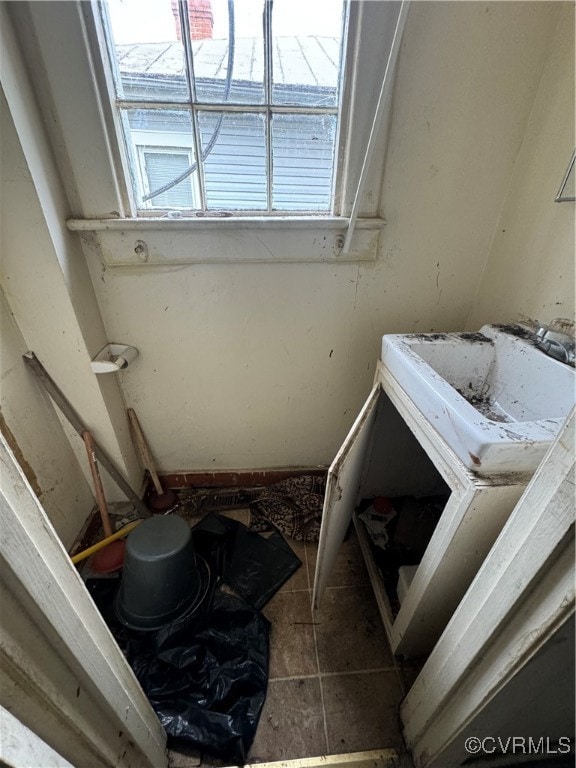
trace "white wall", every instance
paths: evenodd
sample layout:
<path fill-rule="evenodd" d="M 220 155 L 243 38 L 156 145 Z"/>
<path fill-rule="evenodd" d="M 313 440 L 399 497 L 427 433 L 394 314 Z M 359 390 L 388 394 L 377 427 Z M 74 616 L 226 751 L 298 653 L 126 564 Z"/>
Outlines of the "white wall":
<path fill-rule="evenodd" d="M 114 380 L 100 383 L 90 368 L 90 359 L 106 342 L 105 331 L 80 245 L 66 229 L 65 222 L 69 212 L 49 148 L 43 146 L 44 138 L 39 120 L 34 120 L 34 102 L 27 94 L 27 83 L 17 71 L 17 56 L 9 60 L 3 40 L 2 81 L 8 88 L 0 93 L 1 129 L 1 196 L 0 241 L 2 256 L 1 285 L 21 336 L 15 346 L 33 350 L 87 425 L 126 475 L 139 487 L 141 470 L 130 440 L 124 402 L 118 382 Z M 68 488 L 61 498 L 63 507 L 52 518 L 59 534 L 69 543 L 80 529 L 92 507 L 92 499 L 84 492 L 78 505 L 74 504 L 79 464 L 60 452 L 53 458 L 50 453 L 52 432 L 58 422 L 40 418 L 36 424 L 28 422 L 28 411 L 35 406 L 27 400 L 34 389 L 14 387 L 3 390 L 7 412 L 6 420 L 29 465 L 54 461 L 50 475 Z M 70 429 L 57 427 L 56 443 L 66 434 L 85 474 L 89 477 L 84 444 Z M 122 500 L 124 496 L 103 472 L 109 500 Z M 12 350 L 9 339 L 13 330 L 2 327 L 2 346 Z M 32 377 L 20 359 L 18 376 Z M 41 487 L 46 493 L 50 486 L 47 474 Z M 0 31 L 6 34 L 4 19 Z M 9 88 L 12 104 L 7 104 Z"/>
<path fill-rule="evenodd" d="M 83 520 L 93 505 L 92 494 L 54 410 L 28 372 L 22 360 L 22 355 L 28 348 L 23 337 L 14 320 L 4 294 L 0 289 L 0 324 L 2 331 L 2 342 L 0 346 L 1 410 L 3 431 L 10 430 L 9 441 L 31 484 L 65 546 L 71 546 Z"/>
<path fill-rule="evenodd" d="M 523 142 L 494 235 L 487 264 L 468 324 L 473 330 L 488 322 L 512 322 L 521 314 L 545 322 L 559 317 L 574 318 L 575 202 L 558 203 L 554 201 L 574 148 L 574 6 L 563 7 L 551 50 L 551 54 L 544 69 Z"/>
<path fill-rule="evenodd" d="M 160 466 L 164 471 L 325 464 L 331 460 L 369 389 L 383 333 L 459 329 L 497 318 L 481 296 L 500 291 L 502 261 L 515 259 L 516 247 L 498 251 L 495 233 L 511 182 L 525 193 L 517 153 L 546 168 L 551 143 L 538 140 L 550 104 L 547 95 L 561 80 L 555 31 L 566 6 L 559 3 L 429 2 L 412 4 L 400 57 L 382 196 L 382 214 L 387 218 L 377 262 L 339 263 L 192 264 L 179 266 L 104 267 L 97 251 L 86 249 L 91 282 L 74 236 L 63 231 L 66 205 L 52 201 L 63 194 L 61 186 L 46 184 L 47 151 L 33 151 L 40 138 L 19 118 L 18 138 L 8 116 L 4 121 L 3 287 L 26 342 L 51 363 L 61 385 L 130 477 L 136 478 L 139 470 L 128 438 L 123 399 L 136 408 Z M 141 356 L 124 374 L 96 379 L 88 369 L 89 358 L 105 340 L 134 344 Z M 543 248 L 531 250 L 530 268 L 518 283 L 518 303 L 528 307 L 535 283 L 542 284 Z M 539 205 L 531 208 L 532 243 L 546 238 L 551 223 Z M 12 100 L 28 110 L 22 79 L 13 78 Z M 550 171 L 556 189 L 568 158 L 562 150 Z M 555 205 L 554 216 L 568 217 L 571 205 Z M 468 318 L 484 272 L 477 313 Z M 564 226 L 559 250 L 565 257 L 568 229 Z M 31 181 L 26 175 L 31 156 L 37 173 Z M 567 124 L 553 116 L 549 126 Z M 560 98 L 552 101 L 560 115 Z"/>
<path fill-rule="evenodd" d="M 104 269 L 95 253 L 88 254 L 91 274 L 109 338 L 136 345 L 142 355 L 122 377 L 126 400 L 137 410 L 162 470 L 242 468 L 322 464 L 330 462 L 368 391 L 382 334 L 403 331 L 460 330 L 465 326 L 553 36 L 561 6 L 554 3 L 431 3 L 413 3 L 401 54 L 383 195 L 383 213 L 389 222 L 381 237 L 379 261 L 368 264 L 228 264 Z"/>

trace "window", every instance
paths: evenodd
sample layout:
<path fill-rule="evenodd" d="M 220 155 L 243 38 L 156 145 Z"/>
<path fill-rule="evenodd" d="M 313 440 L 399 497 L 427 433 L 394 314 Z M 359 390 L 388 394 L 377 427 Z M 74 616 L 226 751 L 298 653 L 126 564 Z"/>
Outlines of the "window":
<path fill-rule="evenodd" d="M 341 0 L 317 3 L 306 0 L 148 0 L 111 0 L 101 5 L 101 20 L 112 79 L 117 120 L 125 144 L 132 185 L 132 199 L 137 212 L 182 211 L 285 214 L 333 213 L 339 109 L 341 94 L 345 6 Z"/>
<path fill-rule="evenodd" d="M 177 184 L 172 184 L 173 180 L 186 172 L 192 162 L 190 151 L 177 152 L 156 148 L 138 146 L 140 163 L 139 168 L 142 179 L 147 182 L 147 186 L 142 191 L 142 198 L 148 197 L 152 191 L 169 186 L 168 190 L 151 198 L 152 205 L 162 208 L 194 208 L 194 198 L 191 181 L 189 175 Z"/>
<path fill-rule="evenodd" d="M 271 78 L 268 105 L 263 77 L 261 95 L 246 102 L 247 73 L 235 65 L 230 90 L 236 100 L 216 103 L 195 69 L 196 102 L 190 101 L 181 41 L 168 40 L 158 24 L 152 24 L 165 49 L 180 46 L 173 70 L 151 79 L 156 65 L 150 58 L 145 80 L 138 75 L 136 52 L 140 42 L 118 43 L 112 33 L 111 6 L 102 7 L 99 0 L 70 0 L 66 2 L 12 2 L 9 9 L 22 50 L 20 65 L 37 85 L 36 98 L 46 120 L 52 146 L 73 215 L 67 226 L 89 247 L 99 247 L 103 262 L 109 266 L 178 265 L 182 263 L 368 261 L 376 259 L 380 234 L 385 223 L 380 214 L 388 119 L 381 119 L 375 131 L 375 112 L 400 15 L 400 2 L 363 2 L 335 0 L 272 0 L 272 32 L 276 34 L 283 7 L 292 21 L 308 16 L 297 3 L 321 8 L 325 36 L 337 36 L 341 23 L 338 14 L 326 11 L 335 5 L 346 14 L 338 81 L 314 83 L 313 96 L 332 91 L 332 101 L 297 103 L 289 82 Z M 264 51 L 261 0 L 250 30 L 244 30 L 240 8 L 254 7 L 255 0 L 236 0 L 235 50 L 240 51 L 242 38 L 256 37 Z M 211 0 L 213 14 L 212 39 L 190 41 L 193 52 L 202 45 L 228 37 L 217 29 L 217 20 L 227 25 L 227 8 L 217 15 L 217 4 L 228 0 Z M 199 152 L 206 150 L 223 114 L 217 141 L 204 162 L 187 175 Z M 171 188 L 150 197 L 173 171 L 184 178 Z M 250 151 L 239 152 L 239 137 L 250 120 Z M 139 15 L 153 20 L 148 8 L 161 0 L 137 1 Z M 120 11 L 134 13 L 133 0 L 114 1 Z M 226 80 L 211 78 L 210 87 L 222 94 Z M 318 70 L 307 50 L 307 71 L 318 79 Z M 170 2 L 165 19 L 173 30 L 177 22 Z M 369 163 L 365 163 L 367 148 L 373 136 L 376 146 Z M 297 37 L 295 30 L 282 21 L 284 37 Z M 146 153 L 175 155 L 161 164 L 159 157 L 146 158 Z M 122 44 L 134 67 L 116 54 Z M 275 67 L 268 70 L 273 76 L 284 59 L 281 49 Z M 226 70 L 225 50 L 218 54 L 222 73 Z M 328 135 L 327 150 L 320 151 L 321 140 Z M 274 102 L 274 93 L 281 93 L 282 103 Z M 149 246 L 143 256 L 140 240 Z M 252 72 L 260 65 L 253 56 Z"/>

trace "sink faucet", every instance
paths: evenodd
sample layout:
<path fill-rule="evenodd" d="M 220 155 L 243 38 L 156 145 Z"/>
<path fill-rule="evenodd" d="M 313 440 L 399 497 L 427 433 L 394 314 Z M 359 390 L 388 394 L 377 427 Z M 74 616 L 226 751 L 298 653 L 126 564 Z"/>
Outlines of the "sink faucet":
<path fill-rule="evenodd" d="M 575 365 L 575 339 L 571 334 L 558 330 L 554 327 L 543 325 L 538 325 L 535 331 L 535 342 L 536 346 L 549 356 L 574 367 Z M 557 325 L 554 321 L 553 326 Z"/>

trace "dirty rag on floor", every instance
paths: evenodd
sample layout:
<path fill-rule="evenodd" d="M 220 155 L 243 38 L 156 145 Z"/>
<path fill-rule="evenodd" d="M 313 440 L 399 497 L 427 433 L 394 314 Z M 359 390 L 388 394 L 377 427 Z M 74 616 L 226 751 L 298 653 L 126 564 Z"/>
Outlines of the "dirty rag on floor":
<path fill-rule="evenodd" d="M 111 629 L 170 739 L 184 740 L 196 749 L 231 763 L 243 764 L 253 741 L 266 694 L 268 675 L 269 623 L 259 610 L 302 563 L 277 531 L 265 537 L 234 520 L 210 514 L 192 529 L 195 552 L 206 560 L 210 569 L 210 580 L 205 599 L 194 614 L 173 622 L 155 632 L 134 632 L 121 625 L 114 614 L 113 603 L 119 584 L 119 578 L 88 579 L 87 586 Z"/>
<path fill-rule="evenodd" d="M 268 530 L 267 524 L 271 523 L 285 535 L 298 541 L 311 542 L 318 542 L 327 477 L 314 475 L 299 475 L 270 485 L 261 490 L 255 498 L 249 503 L 252 516 L 250 527 L 254 530 L 263 531 Z"/>

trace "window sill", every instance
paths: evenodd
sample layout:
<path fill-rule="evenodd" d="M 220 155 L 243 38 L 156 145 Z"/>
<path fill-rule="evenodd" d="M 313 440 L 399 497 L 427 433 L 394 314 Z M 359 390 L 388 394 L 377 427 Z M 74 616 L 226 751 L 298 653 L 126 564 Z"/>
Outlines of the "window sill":
<path fill-rule="evenodd" d="M 67 221 L 67 226 L 70 231 L 95 231 L 174 230 L 206 228 L 211 229 L 253 229 L 276 229 L 291 228 L 295 229 L 324 228 L 346 230 L 349 221 L 347 217 L 327 216 L 253 216 L 208 214 L 204 216 L 178 217 L 167 217 L 144 216 L 133 218 L 71 219 Z M 380 229 L 386 224 L 384 219 L 373 217 L 371 218 L 358 218 L 356 225 L 356 229 Z"/>
<path fill-rule="evenodd" d="M 350 251 L 344 255 L 340 255 L 348 223 L 348 218 L 327 216 L 288 216 L 280 217 L 250 216 L 211 216 L 183 218 L 151 217 L 119 219 L 72 219 L 67 222 L 68 229 L 79 234 L 86 242 L 97 243 L 108 267 L 128 267 L 169 266 L 183 264 L 225 262 L 337 262 L 374 261 L 377 257 L 379 234 L 386 221 L 379 218 L 358 219 Z"/>

